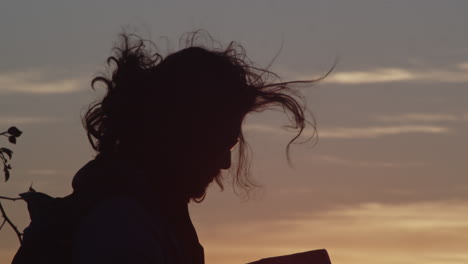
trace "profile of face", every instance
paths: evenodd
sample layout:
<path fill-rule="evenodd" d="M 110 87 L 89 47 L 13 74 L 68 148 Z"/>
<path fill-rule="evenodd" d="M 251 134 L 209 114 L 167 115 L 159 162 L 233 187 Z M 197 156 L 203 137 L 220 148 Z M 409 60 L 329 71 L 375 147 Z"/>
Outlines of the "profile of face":
<path fill-rule="evenodd" d="M 158 67 L 159 84 L 171 93 L 171 97 L 177 97 L 177 100 L 171 101 L 169 106 L 153 108 L 146 121 L 151 123 L 153 116 L 161 116 L 161 112 L 166 112 L 166 118 L 163 125 L 159 123 L 155 125 L 145 142 L 151 142 L 154 134 L 160 134 L 159 138 L 164 138 L 171 143 L 158 141 L 142 146 L 149 149 L 164 148 L 167 156 L 166 162 L 172 165 L 171 174 L 177 182 L 178 188 L 182 188 L 184 193 L 191 197 L 203 197 L 208 185 L 220 176 L 221 170 L 228 170 L 231 165 L 231 150 L 237 144 L 240 134 L 242 121 L 247 111 L 242 103 L 245 99 L 242 93 L 245 88 L 245 81 L 239 77 L 238 69 L 231 65 L 230 61 L 215 53 L 198 48 L 188 48 L 167 57 Z M 160 91 L 154 95 L 154 102 L 162 97 Z M 161 133 L 161 126 L 168 129 Z"/>
<path fill-rule="evenodd" d="M 192 198 L 200 198 L 205 195 L 207 187 L 217 178 L 221 177 L 222 171 L 227 170 L 231 168 L 231 153 L 238 142 L 241 125 L 243 117 L 240 116 L 234 119 L 226 119 L 222 121 L 211 120 L 210 122 L 205 121 L 191 122 L 174 131 L 168 139 L 171 144 L 166 145 L 165 155 L 167 158 L 163 162 L 155 160 L 152 155 L 153 150 L 162 144 L 160 140 L 146 140 L 146 157 L 154 174 L 169 173 L 175 182 L 170 181 L 185 195 Z M 165 170 L 161 167 L 165 165 L 170 165 Z"/>
<path fill-rule="evenodd" d="M 191 187 L 191 192 L 194 198 L 203 196 L 209 184 L 213 182 L 217 177 L 221 177 L 221 171 L 230 169 L 231 165 L 232 152 L 238 141 L 239 132 L 241 128 L 241 119 L 231 124 L 217 124 L 218 129 L 212 129 L 217 133 L 211 133 L 206 131 L 205 136 L 199 136 L 197 141 L 192 144 L 193 147 L 184 153 L 187 158 L 187 171 L 185 173 L 188 178 L 186 179 L 187 185 Z"/>

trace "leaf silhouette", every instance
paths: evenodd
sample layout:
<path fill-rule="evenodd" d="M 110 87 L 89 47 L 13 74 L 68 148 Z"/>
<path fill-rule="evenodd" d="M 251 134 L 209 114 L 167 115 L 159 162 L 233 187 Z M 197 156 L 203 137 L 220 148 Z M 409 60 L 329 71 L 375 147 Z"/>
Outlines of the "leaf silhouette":
<path fill-rule="evenodd" d="M 31 185 L 29 188 L 28 192 L 36 192 L 36 191 L 32 186 L 32 182 Z"/>
<path fill-rule="evenodd" d="M 12 158 L 13 151 L 9 149 L 5 148 L 0 148 L 0 152 L 7 154 L 10 159 Z"/>
<path fill-rule="evenodd" d="M 8 138 L 10 143 L 15 144 L 16 144 L 16 137 L 14 136 L 9 136 L 9 138 Z"/>
<path fill-rule="evenodd" d="M 8 181 L 10 177 L 10 173 L 8 169 L 8 168 L 5 167 L 4 169 L 5 181 L 6 183 Z"/>
<path fill-rule="evenodd" d="M 22 133 L 22 131 L 20 131 L 17 127 L 13 126 L 9 128 L 7 132 L 11 135 L 15 137 L 19 137 Z"/>

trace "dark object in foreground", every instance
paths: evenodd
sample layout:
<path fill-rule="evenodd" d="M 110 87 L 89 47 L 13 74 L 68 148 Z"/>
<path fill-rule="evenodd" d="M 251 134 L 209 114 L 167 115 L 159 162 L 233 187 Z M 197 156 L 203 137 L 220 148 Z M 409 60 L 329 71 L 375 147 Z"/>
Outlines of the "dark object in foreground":
<path fill-rule="evenodd" d="M 23 241 L 11 264 L 29 264 L 33 263 L 38 264 L 62 264 L 71 263 L 71 255 L 72 245 L 74 238 L 74 233 L 81 217 L 86 213 L 85 207 L 91 208 L 93 204 L 90 202 L 86 203 L 84 198 L 78 197 L 74 194 L 61 198 L 54 198 L 43 193 L 31 191 L 19 195 L 27 202 L 27 205 L 31 220 L 30 225 L 23 231 Z"/>
<path fill-rule="evenodd" d="M 288 255 L 274 257 L 266 258 L 253 262 L 247 264 L 331 264 L 329 256 L 325 249 L 319 249 L 321 250 L 316 250 L 304 252 Z"/>

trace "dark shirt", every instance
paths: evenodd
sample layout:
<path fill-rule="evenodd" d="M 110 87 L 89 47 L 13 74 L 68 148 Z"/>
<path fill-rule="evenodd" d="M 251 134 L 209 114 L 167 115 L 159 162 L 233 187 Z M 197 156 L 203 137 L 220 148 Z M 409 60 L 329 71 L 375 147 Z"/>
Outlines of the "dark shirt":
<path fill-rule="evenodd" d="M 204 264 L 203 248 L 200 244 L 189 215 L 187 202 L 166 201 L 164 197 L 151 192 L 151 183 L 145 182 L 143 173 L 123 162 L 93 160 L 82 168 L 73 179 L 73 187 L 76 192 L 86 193 L 101 192 L 100 198 L 96 205 L 82 220 L 79 226 L 73 250 L 73 264 L 103 264 L 107 263 L 118 264 L 142 263 L 147 264 Z"/>

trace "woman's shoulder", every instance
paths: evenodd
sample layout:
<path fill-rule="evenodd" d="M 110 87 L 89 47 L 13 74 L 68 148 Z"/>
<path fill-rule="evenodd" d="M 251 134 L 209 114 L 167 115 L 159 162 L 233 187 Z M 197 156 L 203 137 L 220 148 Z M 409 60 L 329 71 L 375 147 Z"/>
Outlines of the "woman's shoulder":
<path fill-rule="evenodd" d="M 97 202 L 95 206 L 90 210 L 89 214 L 85 217 L 84 221 L 91 219 L 98 220 L 104 220 L 107 218 L 113 218 L 115 223 L 120 223 L 129 222 L 135 220 L 140 220 L 149 217 L 148 213 L 146 211 L 136 198 L 130 196 L 124 195 L 113 195 L 109 197 L 104 198 Z"/>
<path fill-rule="evenodd" d="M 114 196 L 102 200 L 97 203 L 82 220 L 79 225 L 77 230 L 74 249 L 74 263 L 158 263 L 158 259 L 162 257 L 160 236 L 159 238 L 154 231 L 154 222 L 143 206 L 136 199 L 126 196 Z"/>

